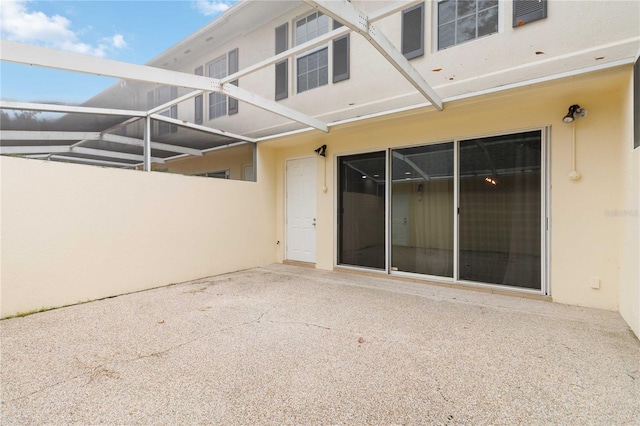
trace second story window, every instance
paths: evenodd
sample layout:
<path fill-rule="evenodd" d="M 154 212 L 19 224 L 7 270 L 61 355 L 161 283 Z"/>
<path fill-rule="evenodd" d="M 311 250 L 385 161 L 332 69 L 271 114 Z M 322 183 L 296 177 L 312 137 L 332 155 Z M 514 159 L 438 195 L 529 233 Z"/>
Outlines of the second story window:
<path fill-rule="evenodd" d="M 239 71 L 239 50 L 236 48 L 217 58 L 207 65 L 207 75 L 210 77 L 220 79 L 234 74 Z M 210 93 L 208 97 L 208 119 L 212 120 L 223 116 L 237 114 L 239 110 L 238 100 L 219 93 Z M 197 96 L 195 103 L 195 120 L 201 122 L 202 108 L 202 96 Z M 202 75 L 202 66 L 195 69 L 195 74 Z M 236 79 L 228 84 L 238 86 L 238 80 Z"/>
<path fill-rule="evenodd" d="M 195 109 L 194 110 L 194 124 L 203 124 L 203 95 L 199 95 L 195 97 L 194 104 Z M 201 76 L 203 75 L 203 66 L 200 66 L 195 69 L 194 74 Z"/>
<path fill-rule="evenodd" d="M 226 96 L 219 93 L 209 93 L 209 120 L 210 120 L 227 115 L 227 100 Z M 208 67 L 208 71 L 209 77 L 216 78 L 222 78 L 227 76 L 227 56 L 226 54 L 214 60 Z"/>
<path fill-rule="evenodd" d="M 437 3 L 437 27 L 438 49 L 439 50 L 490 34 L 498 32 L 498 0 L 444 0 Z"/>
<path fill-rule="evenodd" d="M 324 45 L 300 56 L 296 60 L 297 93 L 299 93 L 328 84 L 328 45 Z M 319 12 L 315 12 L 297 21 L 295 25 L 295 38 L 296 46 L 323 34 L 327 33 L 329 29 L 329 18 L 325 15 Z"/>
<path fill-rule="evenodd" d="M 147 107 L 150 109 L 164 104 L 169 102 L 177 97 L 177 87 L 169 86 L 161 86 L 153 91 L 149 91 L 147 95 Z M 174 133 L 178 131 L 178 126 L 174 124 L 160 121 L 154 125 L 154 136 L 161 136 L 170 133 Z M 176 104 L 161 112 L 158 114 L 175 119 L 178 117 L 178 108 Z"/>

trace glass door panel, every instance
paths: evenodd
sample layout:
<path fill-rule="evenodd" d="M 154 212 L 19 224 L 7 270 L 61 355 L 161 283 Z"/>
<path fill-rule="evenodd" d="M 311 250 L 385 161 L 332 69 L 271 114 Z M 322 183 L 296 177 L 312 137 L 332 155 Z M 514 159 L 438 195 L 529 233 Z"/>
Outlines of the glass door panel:
<path fill-rule="evenodd" d="M 541 262 L 542 138 L 540 130 L 523 133 L 461 141 L 459 147 L 459 279 L 484 283 L 489 283 L 535 289 L 541 289 Z"/>
<path fill-rule="evenodd" d="M 392 254 L 391 262 L 392 270 L 447 277 L 453 277 L 454 247 L 454 143 L 443 143 L 403 149 L 392 150 L 392 169 L 391 226 Z"/>
<path fill-rule="evenodd" d="M 386 207 L 385 203 L 386 183 L 386 152 L 379 152 L 339 157 L 338 162 L 338 180 L 339 184 L 338 205 L 338 263 L 340 264 L 385 269 L 385 216 Z"/>

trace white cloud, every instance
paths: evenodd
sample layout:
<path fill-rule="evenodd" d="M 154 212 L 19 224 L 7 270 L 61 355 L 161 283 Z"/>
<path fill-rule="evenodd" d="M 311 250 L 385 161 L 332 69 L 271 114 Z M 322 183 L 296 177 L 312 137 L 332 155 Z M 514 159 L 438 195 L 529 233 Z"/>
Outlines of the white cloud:
<path fill-rule="evenodd" d="M 125 40 L 124 41 L 124 36 L 120 34 L 114 34 L 116 35 L 112 36 L 110 40 L 113 47 L 119 49 L 127 47 L 127 44 Z"/>
<path fill-rule="evenodd" d="M 218 14 L 227 10 L 235 1 L 223 0 L 196 0 L 194 3 L 195 8 L 202 14 L 205 16 L 209 16 Z"/>
<path fill-rule="evenodd" d="M 95 44 L 90 44 L 80 41 L 77 32 L 71 29 L 71 21 L 64 16 L 56 15 L 51 16 L 39 11 L 29 11 L 28 6 L 29 0 L 2 0 L 2 8 L 0 8 L 0 25 L 2 37 L 11 40 L 36 44 L 68 51 L 95 56 L 102 57 L 113 51 L 127 46 L 123 36 L 118 34 L 100 41 Z"/>

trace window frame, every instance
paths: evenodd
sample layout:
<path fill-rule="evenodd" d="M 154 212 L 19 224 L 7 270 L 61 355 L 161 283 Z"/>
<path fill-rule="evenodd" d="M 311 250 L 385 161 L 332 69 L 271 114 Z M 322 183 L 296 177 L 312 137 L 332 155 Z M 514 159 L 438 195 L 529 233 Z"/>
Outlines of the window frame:
<path fill-rule="evenodd" d="M 491 33 L 470 39 L 460 42 L 458 42 L 443 48 L 439 48 L 439 21 L 438 6 L 445 1 L 456 1 L 454 0 L 437 0 L 433 2 L 432 11 L 431 27 L 432 27 L 431 33 L 432 39 L 432 51 L 435 52 L 445 51 L 454 47 L 485 38 L 493 35 L 502 33 L 504 25 L 504 16 L 503 16 L 505 8 L 500 0 L 497 1 L 497 27 L 496 31 Z M 476 34 L 477 32 L 477 21 L 476 23 Z M 477 17 L 477 10 L 475 14 Z"/>
<path fill-rule="evenodd" d="M 239 48 L 235 48 L 227 52 L 227 76 L 238 72 L 239 68 Z M 239 110 L 239 101 L 227 95 L 227 116 L 238 114 Z M 237 79 L 230 82 L 231 86 L 232 85 L 238 86 L 239 80 Z M 232 62 L 232 57 L 235 59 Z"/>
<path fill-rule="evenodd" d="M 289 94 L 289 58 L 287 58 L 274 65 L 274 72 L 275 76 L 274 81 L 275 100 L 277 101 L 288 98 Z M 275 28 L 275 35 L 274 39 L 275 43 L 275 54 L 277 55 L 289 49 L 289 23 L 285 21 L 285 23 Z M 278 83 L 282 78 L 284 81 L 283 87 L 279 87 Z M 279 73 L 283 73 L 284 75 L 280 77 Z M 283 90 L 278 91 L 279 88 Z"/>
<path fill-rule="evenodd" d="M 294 73 L 295 77 L 294 84 L 296 94 L 300 94 L 317 88 L 329 85 L 329 67 L 330 69 L 329 60 L 329 45 L 328 43 L 309 50 L 301 54 L 295 56 L 294 67 Z M 319 84 L 316 86 L 300 91 L 298 81 L 299 77 L 298 72 L 298 61 L 306 57 L 319 52 L 326 49 L 327 53 L 327 76 L 326 83 L 321 85 Z"/>
<path fill-rule="evenodd" d="M 203 172 L 194 174 L 193 176 L 212 178 L 228 180 L 230 179 L 230 169 L 222 169 L 218 170 L 215 170 L 207 172 Z M 224 174 L 224 178 L 223 176 L 216 176 L 222 174 Z"/>
<path fill-rule="evenodd" d="M 321 45 L 294 56 L 293 64 L 294 90 L 297 95 L 317 88 L 329 85 L 329 81 L 333 71 L 332 62 L 329 57 L 333 55 L 333 49 L 329 48 L 330 43 L 328 42 Z M 298 61 L 303 58 L 323 50 L 327 49 L 327 76 L 325 84 L 314 86 L 313 88 L 300 91 L 298 81 L 299 77 L 298 72 Z M 299 45 L 297 39 L 296 32 L 298 22 L 304 19 L 307 20 L 312 14 L 327 16 L 327 31 L 316 35 L 314 38 L 307 38 L 299 44 L 304 43 L 329 32 L 332 31 L 333 20 L 328 16 L 318 11 L 313 11 L 304 14 L 293 19 L 292 27 L 293 29 L 291 35 L 293 46 Z"/>
<path fill-rule="evenodd" d="M 210 93 L 207 97 L 207 112 L 208 122 L 228 115 L 228 103 L 227 96 L 219 93 Z M 211 61 L 206 64 L 207 76 L 213 78 L 221 78 L 225 77 L 228 73 L 228 54 L 227 52 L 215 58 Z M 215 76 L 211 75 L 211 67 L 224 59 L 224 71 L 225 75 L 221 76 Z M 224 113 L 219 115 L 212 114 L 212 100 L 217 97 L 219 97 L 219 101 L 214 103 L 213 105 L 222 105 L 224 102 Z"/>
<path fill-rule="evenodd" d="M 153 89 L 147 93 L 147 103 L 148 109 L 151 109 L 168 102 L 172 101 L 178 97 L 178 90 L 177 86 L 163 85 L 154 89 Z M 154 124 L 155 136 L 158 137 L 171 133 L 176 133 L 178 130 L 178 126 L 172 123 L 168 123 L 157 120 Z M 178 119 L 178 105 L 173 105 L 157 114 L 175 119 Z M 169 96 L 164 92 L 168 91 L 168 95 Z"/>
<path fill-rule="evenodd" d="M 204 120 L 204 94 L 199 94 L 194 99 L 194 124 L 203 124 Z M 200 65 L 193 70 L 195 75 L 203 76 L 204 72 L 204 66 Z"/>

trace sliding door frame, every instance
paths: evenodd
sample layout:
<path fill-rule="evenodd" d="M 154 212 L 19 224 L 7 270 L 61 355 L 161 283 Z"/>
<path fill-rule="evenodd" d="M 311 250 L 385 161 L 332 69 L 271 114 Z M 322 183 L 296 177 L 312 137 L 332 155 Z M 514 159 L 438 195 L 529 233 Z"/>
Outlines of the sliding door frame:
<path fill-rule="evenodd" d="M 389 161 L 390 149 L 382 147 L 363 150 L 353 151 L 349 151 L 334 155 L 332 160 L 333 164 L 334 195 L 333 200 L 334 204 L 334 228 L 333 232 L 334 247 L 333 266 L 341 268 L 362 271 L 384 275 L 388 275 L 389 271 L 389 259 L 390 253 L 387 242 L 385 241 L 385 265 L 384 269 L 353 265 L 339 263 L 339 257 L 340 243 L 339 239 L 340 233 L 339 229 L 340 213 L 339 211 L 340 203 L 339 199 L 341 190 L 339 163 L 340 158 L 355 155 L 381 152 L 385 152 L 385 228 L 384 233 L 386 241 L 390 231 L 388 230 L 389 224 L 389 214 L 388 210 L 389 202 L 389 166 L 388 168 Z"/>
<path fill-rule="evenodd" d="M 334 198 L 334 267 L 368 271 L 381 274 L 463 286 L 504 291 L 508 291 L 539 295 L 550 295 L 550 255 L 551 248 L 550 233 L 551 229 L 550 206 L 551 197 L 550 178 L 550 138 L 551 130 L 550 126 L 546 126 L 487 133 L 431 142 L 341 153 L 333 157 L 335 187 Z M 459 280 L 459 212 L 460 178 L 459 162 L 460 156 L 460 142 L 466 140 L 522 133 L 531 131 L 540 131 L 541 139 L 541 151 L 540 155 L 541 167 L 541 203 L 540 214 L 541 224 L 540 228 L 541 238 L 540 250 L 541 256 L 541 289 L 531 289 L 520 287 L 463 280 Z M 392 248 L 391 221 L 393 187 L 392 183 L 392 151 L 399 149 L 441 144 L 439 143 L 453 143 L 454 178 L 453 191 L 453 230 L 454 234 L 453 249 L 453 278 L 447 277 L 392 270 L 391 265 Z M 385 240 L 385 269 L 379 269 L 338 263 L 339 237 L 338 225 L 339 217 L 339 195 L 340 191 L 339 170 L 339 157 L 378 152 L 385 151 Z"/>

